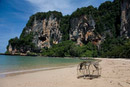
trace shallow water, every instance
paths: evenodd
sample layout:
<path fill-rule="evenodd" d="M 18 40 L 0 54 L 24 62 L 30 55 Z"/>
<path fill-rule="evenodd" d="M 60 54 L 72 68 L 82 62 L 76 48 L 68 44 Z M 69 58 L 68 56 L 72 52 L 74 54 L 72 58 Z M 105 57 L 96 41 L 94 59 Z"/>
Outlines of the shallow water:
<path fill-rule="evenodd" d="M 0 55 L 0 73 L 7 72 L 9 72 L 23 70 L 36 69 L 41 68 L 54 67 L 61 66 L 65 66 L 70 65 L 77 64 L 82 60 L 77 59 L 63 58 L 59 58 L 43 57 L 38 57 L 22 56 L 14 56 Z"/>

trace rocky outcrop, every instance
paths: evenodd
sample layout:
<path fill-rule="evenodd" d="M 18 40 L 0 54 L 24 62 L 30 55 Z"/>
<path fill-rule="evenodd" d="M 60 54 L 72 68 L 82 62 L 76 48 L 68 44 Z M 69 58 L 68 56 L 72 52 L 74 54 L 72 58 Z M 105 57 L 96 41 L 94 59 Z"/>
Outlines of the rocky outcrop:
<path fill-rule="evenodd" d="M 52 44 L 57 44 L 61 41 L 62 37 L 62 35 L 60 31 L 59 30 L 60 26 L 59 25 L 60 21 L 58 20 L 57 19 L 57 18 L 52 15 L 54 14 L 50 15 L 48 19 L 46 18 L 42 20 L 37 20 L 37 18 L 35 15 L 34 22 L 32 28 L 33 29 L 27 29 L 26 33 L 28 33 L 32 32 L 33 34 L 33 38 L 32 42 L 39 48 L 43 48 L 45 47 L 50 48 Z"/>
<path fill-rule="evenodd" d="M 71 24 L 70 35 L 69 33 L 70 37 L 70 40 L 75 41 L 77 41 L 77 44 L 82 46 L 84 44 L 90 41 L 94 43 L 95 45 L 99 45 L 101 41 L 101 36 L 99 34 L 95 34 L 94 32 L 95 28 L 95 22 L 91 15 L 89 16 L 84 15 L 84 16 L 79 17 L 81 18 L 75 18 L 71 19 Z"/>
<path fill-rule="evenodd" d="M 121 32 L 120 33 L 122 37 L 130 38 L 130 0 L 121 0 Z"/>
<path fill-rule="evenodd" d="M 63 16 L 61 12 L 54 11 L 44 12 L 39 12 L 31 16 L 28 22 L 23 30 L 22 35 L 21 33 L 20 38 L 16 38 L 18 37 L 9 40 L 9 43 L 7 47 L 7 52 L 12 53 L 10 54 L 21 53 L 25 53 L 31 54 L 29 53 L 34 52 L 38 53 L 43 51 L 42 48 L 50 48 L 53 44 L 57 44 L 61 42 L 62 40 L 65 41 L 70 39 L 71 40 L 77 42 L 77 45 L 83 46 L 81 45 L 86 44 L 89 42 L 91 42 L 99 47 L 100 47 L 101 42 L 110 38 L 116 38 L 122 36 L 120 37 L 130 38 L 130 0 L 115 0 L 112 2 L 108 1 L 100 5 L 98 9 L 91 6 L 87 7 L 79 8 L 74 12 L 71 15 Z M 120 25 L 120 12 L 121 14 L 121 28 Z M 120 8 L 120 1 L 121 3 L 121 10 L 119 10 Z"/>
<path fill-rule="evenodd" d="M 14 54 L 18 52 L 16 48 L 14 47 L 12 47 L 11 43 L 8 48 L 8 52 L 11 52 L 9 53 Z"/>
<path fill-rule="evenodd" d="M 45 14 L 47 13 L 41 13 L 43 14 L 38 14 L 38 17 L 36 13 L 33 17 L 32 15 L 28 23 L 30 24 L 25 26 L 27 27 L 24 28 L 22 33 L 19 39 L 18 38 L 14 38 L 9 40 L 9 45 L 7 47 L 7 51 L 12 54 L 19 53 L 27 53 L 28 51 L 31 52 L 38 51 L 39 53 L 41 49 L 44 48 L 49 48 L 53 45 L 51 44 L 58 44 L 62 39 L 62 35 L 59 29 L 60 27 L 60 19 L 53 15 L 53 13 L 49 15 L 49 13 L 45 18 L 44 15 Z M 43 15 L 43 17 L 39 17 L 41 15 Z"/>

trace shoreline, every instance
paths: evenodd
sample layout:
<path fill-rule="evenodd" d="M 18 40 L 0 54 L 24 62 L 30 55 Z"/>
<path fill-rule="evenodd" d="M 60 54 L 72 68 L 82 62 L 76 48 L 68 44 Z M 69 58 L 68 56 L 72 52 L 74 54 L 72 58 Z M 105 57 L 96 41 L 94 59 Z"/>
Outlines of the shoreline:
<path fill-rule="evenodd" d="M 96 58 L 96 57 L 57 57 L 51 56 L 53 57 L 49 56 L 41 56 L 39 55 L 35 56 L 29 55 L 25 55 L 13 54 L 7 54 L 4 53 L 0 54 L 0 55 L 11 56 L 24 56 L 37 57 L 41 57 L 54 58 L 68 58 L 79 59 L 83 58 L 87 59 Z M 97 57 L 97 58 L 98 58 L 99 57 Z"/>
<path fill-rule="evenodd" d="M 49 56 L 45 56 L 35 55 L 26 55 L 14 54 L 10 54 L 0 53 L 0 55 L 11 56 L 24 56 L 37 57 L 41 57 L 54 58 L 70 58 L 83 59 L 81 58 L 86 59 L 92 59 L 90 58 L 95 59 L 105 59 L 103 58 L 105 57 L 57 57 L 51 56 L 53 57 Z M 114 58 L 108 57 L 105 58 L 106 59 L 126 59 L 130 60 L 130 58 L 116 58 L 112 57 Z"/>
<path fill-rule="evenodd" d="M 36 72 L 43 71 L 52 70 L 59 69 L 73 67 L 77 65 L 75 64 L 73 65 L 64 66 L 50 67 L 38 68 L 34 69 L 20 70 L 15 71 L 3 72 L 0 73 L 0 78 L 4 78 L 10 76 L 18 75 L 23 74 Z"/>
<path fill-rule="evenodd" d="M 51 70 L 64 68 L 73 67 L 79 64 L 73 64 L 71 65 L 65 65 L 61 66 L 49 67 L 38 68 L 30 69 L 20 70 L 10 71 L 4 72 L 0 72 L 0 78 L 3 78 L 9 76 L 22 74 L 29 73 L 42 71 Z M 120 61 L 121 60 L 126 61 L 130 61 L 130 59 L 118 58 L 95 58 L 93 59 L 102 60 L 106 59 L 109 60 L 113 60 Z M 61 58 L 59 57 L 54 57 L 57 58 Z M 68 58 L 70 57 L 65 57 Z"/>
<path fill-rule="evenodd" d="M 10 76 L 4 78 L 0 78 L 0 87 L 130 87 L 130 60 L 122 59 L 114 59 L 102 58 L 98 58 L 102 60 L 100 63 L 100 65 L 102 68 L 101 77 L 92 79 L 85 78 L 81 78 L 77 79 L 77 66 L 75 65 L 71 66 L 73 67 L 68 67 L 68 66 L 64 68 L 48 70 L 41 71 L 35 72 L 31 72 L 23 74 L 16 75 Z"/>
<path fill-rule="evenodd" d="M 24 55 L 16 54 L 12 54 L 0 53 L 0 55 L 4 55 L 11 56 L 39 56 L 37 55 Z"/>

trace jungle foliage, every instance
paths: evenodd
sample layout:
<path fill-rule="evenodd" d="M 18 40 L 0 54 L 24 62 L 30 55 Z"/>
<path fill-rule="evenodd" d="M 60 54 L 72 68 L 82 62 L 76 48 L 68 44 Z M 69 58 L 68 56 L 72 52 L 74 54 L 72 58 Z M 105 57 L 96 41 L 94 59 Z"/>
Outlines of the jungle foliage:
<path fill-rule="evenodd" d="M 122 38 L 120 37 L 120 33 L 121 19 L 120 21 L 121 15 L 121 11 L 120 0 L 114 0 L 113 2 L 109 1 L 107 1 L 103 3 L 97 8 L 91 6 L 79 8 L 70 15 L 63 16 L 61 12 L 54 11 L 44 12 L 39 12 L 31 16 L 24 29 L 19 39 L 18 37 L 9 40 L 9 42 L 10 44 L 18 49 L 22 49 L 26 50 L 26 51 L 31 49 L 33 52 L 36 47 L 32 42 L 33 37 L 33 33 L 26 35 L 26 27 L 31 28 L 33 24 L 35 17 L 37 17 L 37 20 L 42 20 L 46 18 L 46 19 L 50 18 L 48 17 L 53 14 L 53 16 L 57 18 L 57 20 L 60 20 L 60 30 L 62 34 L 62 42 L 56 45 L 53 45 L 53 43 L 51 48 L 43 48 L 39 54 L 40 55 L 45 56 L 64 57 L 106 57 L 114 57 L 118 58 L 119 57 L 126 58 L 130 58 L 130 40 L 128 39 Z M 85 15 L 89 17 L 91 15 L 95 21 L 96 24 L 94 33 L 95 32 L 98 32 L 101 36 L 105 38 L 104 43 L 103 41 L 99 49 L 94 45 L 90 42 L 85 45 L 81 46 L 81 47 L 75 44 L 77 43 L 70 41 L 69 40 L 70 21 L 70 20 L 74 18 L 78 18 L 82 16 L 83 15 Z"/>

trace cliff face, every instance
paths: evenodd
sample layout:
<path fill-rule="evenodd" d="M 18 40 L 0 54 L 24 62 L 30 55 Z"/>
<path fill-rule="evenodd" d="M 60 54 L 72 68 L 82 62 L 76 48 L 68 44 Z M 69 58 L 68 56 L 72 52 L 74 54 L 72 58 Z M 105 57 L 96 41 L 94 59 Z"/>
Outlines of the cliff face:
<path fill-rule="evenodd" d="M 121 36 L 128 38 L 130 37 L 130 0 L 122 0 L 121 3 L 121 33 L 120 31 Z"/>
<path fill-rule="evenodd" d="M 62 35 L 60 31 L 59 30 L 60 26 L 59 25 L 59 20 L 57 20 L 57 18 L 52 15 L 48 18 L 50 19 L 45 19 L 38 21 L 37 21 L 35 17 L 33 28 L 32 27 L 31 32 L 33 32 L 34 37 L 32 42 L 36 44 L 35 45 L 39 47 L 40 48 L 44 48 L 45 47 L 50 48 L 51 44 L 57 44 L 61 41 L 62 37 Z"/>
<path fill-rule="evenodd" d="M 95 34 L 94 32 L 95 28 L 95 22 L 91 16 L 88 16 L 88 17 L 85 15 L 78 18 L 75 18 L 71 19 L 71 23 L 70 34 L 70 40 L 75 41 L 77 41 L 77 44 L 82 46 L 84 44 L 90 41 L 94 43 L 95 45 L 99 45 L 101 41 L 101 36 L 99 34 Z"/>
<path fill-rule="evenodd" d="M 20 38 L 14 38 L 10 40 L 9 39 L 9 43 L 7 47 L 8 52 L 13 53 L 27 53 L 28 51 L 35 52 L 40 52 L 42 48 L 50 48 L 53 44 L 57 44 L 61 42 L 62 41 L 71 40 L 77 42 L 77 45 L 83 46 L 81 45 L 85 44 L 85 46 L 88 42 L 92 42 L 94 44 L 99 47 L 102 41 L 106 39 L 107 37 L 111 37 L 115 38 L 119 36 L 119 32 L 120 32 L 122 37 L 123 36 L 129 37 L 130 35 L 130 29 L 129 31 L 130 25 L 130 19 L 129 21 L 130 16 L 129 7 L 130 9 L 129 3 L 130 1 L 126 0 L 122 1 L 122 16 L 121 31 L 119 31 L 120 21 L 121 20 L 118 21 L 117 19 L 120 19 L 120 10 L 118 0 L 114 0 L 113 2 L 108 1 L 103 4 L 100 5 L 98 9 L 93 7 L 94 6 L 85 7 L 78 9 L 70 15 L 66 16 L 62 16 L 62 13 L 60 12 L 55 11 L 43 12 L 39 12 L 31 16 L 26 26 L 23 30 L 22 34 L 21 34 Z M 117 4 L 118 9 L 115 9 L 115 7 Z"/>
<path fill-rule="evenodd" d="M 61 20 L 57 18 L 57 17 L 52 14 L 51 15 L 45 18 L 39 19 L 37 15 L 34 15 L 32 21 L 30 22 L 31 24 L 30 26 L 26 26 L 23 31 L 20 37 L 20 39 L 17 38 L 9 41 L 8 50 L 9 52 L 13 54 L 18 53 L 25 53 L 29 51 L 33 51 L 32 52 L 35 50 L 33 45 L 31 44 L 34 44 L 36 48 L 40 50 L 40 49 L 45 48 L 50 48 L 52 44 L 58 44 L 62 39 L 62 34 L 60 30 L 60 24 Z M 95 23 L 92 17 L 90 16 L 83 15 L 83 16 L 75 18 L 72 18 L 70 21 L 70 30 L 69 37 L 70 35 L 70 40 L 75 41 L 78 43 L 76 44 L 82 46 L 84 44 L 91 42 L 96 45 L 99 46 L 101 42 L 101 36 L 99 34 L 95 34 L 94 32 L 95 28 Z"/>
<path fill-rule="evenodd" d="M 30 53 L 30 51 L 39 50 L 42 48 L 50 48 L 52 44 L 58 44 L 62 39 L 62 35 L 59 29 L 60 27 L 60 19 L 59 19 L 55 16 L 52 14 L 47 17 L 40 19 L 42 18 L 37 18 L 37 15 L 32 16 L 32 19 L 29 20 L 34 20 L 29 23 L 31 23 L 30 25 L 32 26 L 26 26 L 23 31 L 19 39 L 15 39 L 15 38 L 10 40 L 9 42 L 8 49 L 7 49 L 9 53 L 13 54 L 18 53 L 25 53 L 29 51 Z M 36 49 L 33 49 L 35 48 L 36 46 Z"/>
<path fill-rule="evenodd" d="M 122 45 L 127 43 L 123 41 L 127 38 L 130 38 L 130 0 L 115 0 L 111 1 L 107 1 L 103 3 L 97 8 L 91 6 L 79 8 L 70 15 L 67 15 L 63 16 L 61 12 L 54 11 L 44 12 L 39 12 L 31 16 L 19 38 L 17 37 L 14 38 L 9 40 L 9 43 L 7 47 L 7 52 L 5 53 L 17 54 L 22 53 L 22 55 L 34 54 L 38 53 L 38 55 L 49 56 L 60 56 L 72 56 L 100 56 L 102 55 L 107 57 L 112 55 L 116 56 L 116 51 L 121 52 L 117 50 L 119 50 L 125 49 L 126 47 Z M 75 44 L 82 46 L 83 47 L 76 46 Z M 97 46 L 94 46 L 90 43 L 92 43 Z M 122 48 L 118 49 L 118 47 L 120 48 L 120 45 Z M 57 45 L 52 45 L 54 44 L 59 44 Z M 121 38 L 121 37 L 125 37 L 125 38 Z M 64 41 L 61 43 L 59 42 Z M 120 56 L 120 52 L 119 55 L 117 56 Z"/>

